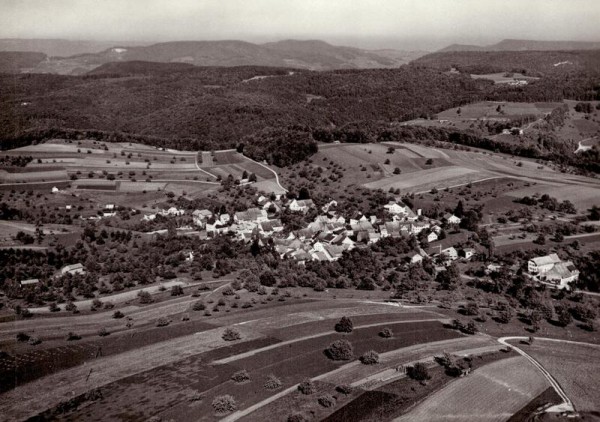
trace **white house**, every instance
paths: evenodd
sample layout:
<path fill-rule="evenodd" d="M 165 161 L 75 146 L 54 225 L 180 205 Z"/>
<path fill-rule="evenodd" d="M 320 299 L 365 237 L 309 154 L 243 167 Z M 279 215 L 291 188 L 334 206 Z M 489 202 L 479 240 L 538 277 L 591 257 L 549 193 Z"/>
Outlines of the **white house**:
<path fill-rule="evenodd" d="M 427 235 L 427 242 L 429 242 L 430 243 L 435 241 L 438 240 L 438 235 L 434 232 L 433 231 Z"/>
<path fill-rule="evenodd" d="M 20 285 L 21 287 L 26 286 L 33 286 L 39 283 L 39 279 L 27 279 L 29 280 L 24 280 L 20 281 Z"/>
<path fill-rule="evenodd" d="M 463 249 L 462 249 L 460 254 L 462 258 L 469 259 L 476 253 L 475 249 L 471 248 L 465 248 Z"/>
<path fill-rule="evenodd" d="M 384 208 L 388 213 L 396 215 L 407 215 L 408 213 L 408 207 L 406 206 L 401 205 L 395 202 L 391 202 L 385 205 L 384 204 Z"/>
<path fill-rule="evenodd" d="M 569 283 L 576 282 L 579 276 L 579 272 L 571 261 L 562 261 L 557 254 L 549 254 L 549 255 L 533 258 L 528 261 L 528 272 L 536 280 L 545 284 L 549 284 L 558 288 L 565 289 L 569 289 Z"/>
<path fill-rule="evenodd" d="M 453 247 L 451 245 L 451 247 L 444 249 L 442 249 L 441 254 L 444 258 L 448 259 L 453 261 L 458 259 L 458 254 L 457 250 Z"/>
<path fill-rule="evenodd" d="M 206 209 L 202 210 L 196 210 L 192 212 L 193 223 L 198 226 L 203 227 L 206 225 L 206 221 L 210 218 L 212 217 L 212 212 Z"/>
<path fill-rule="evenodd" d="M 52 186 L 51 193 L 56 194 L 54 193 L 58 193 L 61 191 L 56 187 L 54 186 L 53 188 Z"/>
<path fill-rule="evenodd" d="M 446 214 L 445 214 L 443 218 L 448 224 L 460 224 L 461 220 L 460 218 L 452 214 L 448 214 L 450 213 Z"/>
<path fill-rule="evenodd" d="M 80 263 L 75 263 L 77 264 L 68 265 L 64 266 L 60 271 L 61 275 L 72 274 L 72 275 L 79 274 L 85 274 L 85 270 L 83 265 Z"/>
<path fill-rule="evenodd" d="M 310 208 L 314 207 L 314 203 L 312 199 L 301 200 L 293 199 L 288 206 L 289 210 L 296 212 L 301 212 L 306 213 Z"/>

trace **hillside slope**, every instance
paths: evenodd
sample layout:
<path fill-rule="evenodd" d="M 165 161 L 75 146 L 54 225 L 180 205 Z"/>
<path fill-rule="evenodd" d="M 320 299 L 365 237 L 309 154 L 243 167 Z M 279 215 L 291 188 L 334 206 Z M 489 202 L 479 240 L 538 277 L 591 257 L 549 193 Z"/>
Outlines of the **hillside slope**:
<path fill-rule="evenodd" d="M 505 39 L 495 44 L 484 46 L 457 44 L 453 44 L 437 51 L 439 52 L 476 51 L 554 51 L 587 50 L 600 49 L 600 42 L 564 41 L 543 41 L 529 40 Z"/>

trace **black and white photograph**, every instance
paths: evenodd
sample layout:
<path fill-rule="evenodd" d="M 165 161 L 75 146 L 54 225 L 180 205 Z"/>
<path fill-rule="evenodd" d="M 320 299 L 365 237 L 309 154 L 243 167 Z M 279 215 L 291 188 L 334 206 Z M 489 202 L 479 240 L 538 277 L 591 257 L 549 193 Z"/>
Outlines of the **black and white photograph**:
<path fill-rule="evenodd" d="M 0 0 L 0 422 L 600 422 L 600 1 L 589 0 Z"/>

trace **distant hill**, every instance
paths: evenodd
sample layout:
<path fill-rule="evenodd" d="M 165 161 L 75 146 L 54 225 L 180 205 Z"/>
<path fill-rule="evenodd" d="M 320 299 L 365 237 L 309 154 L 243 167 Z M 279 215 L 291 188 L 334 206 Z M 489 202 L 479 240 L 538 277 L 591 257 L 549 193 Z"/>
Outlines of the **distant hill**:
<path fill-rule="evenodd" d="M 434 68 L 444 71 L 455 69 L 462 73 L 477 74 L 486 74 L 502 72 L 516 72 L 531 76 L 541 76 L 555 74 L 561 74 L 578 71 L 597 71 L 600 67 L 600 50 L 579 50 L 577 51 L 449 51 L 432 53 L 419 58 L 411 63 Z"/>
<path fill-rule="evenodd" d="M 261 44 L 257 44 L 235 40 L 223 41 L 182 41 L 161 43 L 145 46 L 115 45 L 98 52 L 90 52 L 62 57 L 52 57 L 33 70 L 32 73 L 79 74 L 86 73 L 103 64 L 113 62 L 138 61 L 172 63 L 186 63 L 198 66 L 218 66 L 222 67 L 245 66 L 260 66 L 283 67 L 314 70 L 385 68 L 398 67 L 423 54 L 419 52 L 405 52 L 394 50 L 384 50 L 372 51 L 349 47 L 335 46 L 322 41 L 314 40 L 305 41 L 291 40 Z"/>
<path fill-rule="evenodd" d="M 439 52 L 477 51 L 559 51 L 582 50 L 587 50 L 600 49 L 600 42 L 563 41 L 542 41 L 528 40 L 506 39 L 495 44 L 484 46 L 457 44 L 453 44 L 438 51 Z"/>
<path fill-rule="evenodd" d="M 48 56 L 59 56 L 63 57 L 87 53 L 95 53 L 103 51 L 121 42 L 113 41 L 90 41 L 84 40 L 80 41 L 76 41 L 61 39 L 0 39 L 0 51 L 9 51 L 38 52 L 43 53 Z M 146 45 L 149 43 L 141 43 L 129 42 L 128 45 Z"/>

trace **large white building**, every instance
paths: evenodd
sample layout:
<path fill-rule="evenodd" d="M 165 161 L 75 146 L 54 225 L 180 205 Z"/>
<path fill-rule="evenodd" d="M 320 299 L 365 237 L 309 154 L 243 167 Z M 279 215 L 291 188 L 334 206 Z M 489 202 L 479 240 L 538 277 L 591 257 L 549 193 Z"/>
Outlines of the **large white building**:
<path fill-rule="evenodd" d="M 577 281 L 580 273 L 571 261 L 562 261 L 557 254 L 549 254 L 549 255 L 533 258 L 528 261 L 528 272 L 534 279 L 542 283 L 551 285 L 558 288 L 565 289 L 570 289 L 570 283 Z"/>

